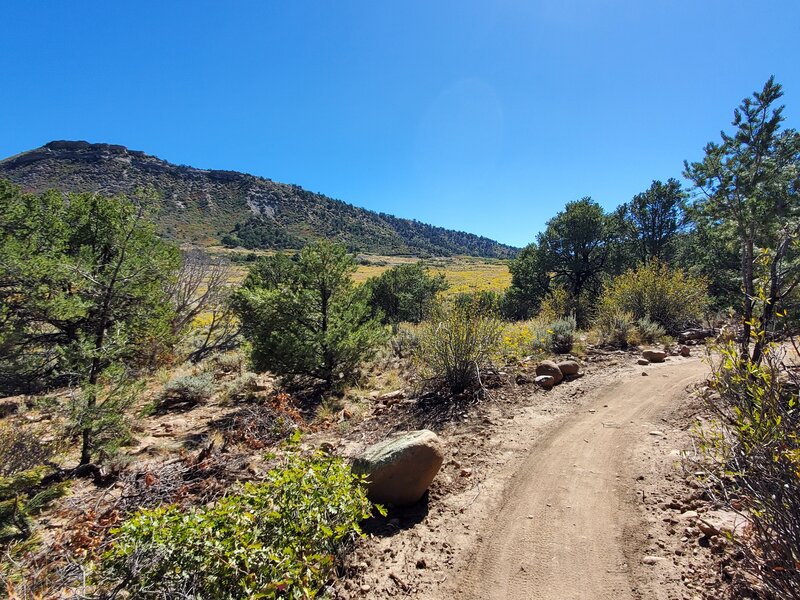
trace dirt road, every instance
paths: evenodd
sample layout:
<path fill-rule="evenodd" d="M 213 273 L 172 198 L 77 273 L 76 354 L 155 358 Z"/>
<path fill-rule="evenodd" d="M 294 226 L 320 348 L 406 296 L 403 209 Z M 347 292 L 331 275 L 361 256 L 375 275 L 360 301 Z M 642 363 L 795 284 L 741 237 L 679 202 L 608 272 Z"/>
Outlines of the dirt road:
<path fill-rule="evenodd" d="M 526 458 L 515 466 L 496 511 L 477 537 L 470 562 L 452 582 L 449 592 L 459 598 L 502 599 L 592 600 L 640 598 L 640 583 L 633 581 L 630 557 L 636 554 L 632 539 L 624 534 L 641 525 L 633 497 L 634 459 L 650 436 L 657 437 L 660 420 L 686 391 L 687 386 L 701 379 L 708 369 L 698 358 L 647 367 L 647 378 L 637 370 L 616 382 L 599 387 L 580 411 L 569 417 L 532 445 Z"/>

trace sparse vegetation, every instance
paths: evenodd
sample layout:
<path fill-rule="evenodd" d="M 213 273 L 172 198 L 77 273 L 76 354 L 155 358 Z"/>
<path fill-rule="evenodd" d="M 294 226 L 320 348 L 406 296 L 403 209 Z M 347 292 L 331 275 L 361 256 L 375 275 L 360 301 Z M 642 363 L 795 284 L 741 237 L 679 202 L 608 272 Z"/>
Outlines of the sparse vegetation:
<path fill-rule="evenodd" d="M 499 320 L 476 305 L 448 303 L 438 306 L 431 319 L 422 326 L 419 333 L 419 345 L 415 353 L 415 358 L 426 380 L 435 386 L 443 386 L 455 395 L 481 385 L 481 373 L 489 364 L 492 356 L 497 352 L 502 330 Z"/>
<path fill-rule="evenodd" d="M 208 373 L 204 373 L 197 375 L 184 375 L 171 379 L 164 387 L 161 393 L 160 400 L 160 406 L 164 407 L 171 406 L 178 404 L 197 404 L 207 400 L 215 393 L 215 387 L 212 375 Z"/>

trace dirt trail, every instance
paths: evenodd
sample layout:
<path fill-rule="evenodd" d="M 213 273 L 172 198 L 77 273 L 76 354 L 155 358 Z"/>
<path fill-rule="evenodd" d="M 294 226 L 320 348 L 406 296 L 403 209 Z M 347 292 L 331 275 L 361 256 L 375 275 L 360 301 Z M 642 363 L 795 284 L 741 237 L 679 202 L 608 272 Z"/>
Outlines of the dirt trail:
<path fill-rule="evenodd" d="M 528 456 L 514 467 L 498 507 L 476 539 L 472 557 L 449 587 L 451 597 L 483 599 L 585 599 L 590 600 L 641 598 L 642 582 L 633 581 L 635 569 L 628 563 L 641 560 L 630 532 L 641 526 L 641 516 L 635 509 L 633 461 L 649 436 L 658 436 L 660 417 L 668 413 L 689 385 L 703 378 L 708 368 L 698 359 L 648 366 L 648 378 L 638 370 L 621 376 L 619 381 L 599 387 L 578 413 L 572 415 L 531 446 Z"/>

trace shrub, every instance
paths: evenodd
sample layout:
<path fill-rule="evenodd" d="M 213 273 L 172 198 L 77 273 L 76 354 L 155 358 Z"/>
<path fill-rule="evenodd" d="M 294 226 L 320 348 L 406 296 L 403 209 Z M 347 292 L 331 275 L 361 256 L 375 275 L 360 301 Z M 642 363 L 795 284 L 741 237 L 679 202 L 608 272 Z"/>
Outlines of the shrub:
<path fill-rule="evenodd" d="M 30 517 L 48 506 L 51 502 L 64 494 L 68 484 L 64 482 L 53 485 L 42 485 L 42 481 L 51 469 L 43 466 L 59 448 L 56 442 L 43 442 L 49 433 L 42 428 L 27 427 L 21 423 L 7 423 L 0 423 L 0 543 L 27 538 L 31 532 L 32 526 Z"/>
<path fill-rule="evenodd" d="M 133 597 L 277 598 L 314 598 L 331 573 L 336 555 L 347 541 L 360 533 L 358 522 L 370 515 L 370 505 L 359 479 L 342 460 L 319 453 L 309 458 L 291 454 L 284 466 L 271 471 L 264 482 L 245 484 L 239 493 L 229 495 L 212 505 L 183 510 L 175 506 L 140 511 L 115 530 L 113 546 L 102 557 L 98 579 L 108 586 L 121 586 Z"/>
<path fill-rule="evenodd" d="M 670 268 L 665 264 L 653 259 L 649 264 L 640 266 L 636 271 L 631 270 L 617 277 L 605 286 L 599 302 L 599 309 L 596 319 L 607 323 L 624 312 L 631 314 L 633 320 L 646 318 L 664 328 L 667 333 L 677 333 L 688 325 L 701 320 L 708 303 L 707 283 L 704 279 L 690 275 L 682 270 Z"/>
<path fill-rule="evenodd" d="M 260 370 L 269 370 L 288 378 L 309 377 L 323 380 L 328 388 L 342 375 L 351 374 L 362 360 L 385 339 L 385 332 L 367 304 L 368 288 L 355 287 L 351 278 L 356 265 L 343 246 L 320 240 L 308 245 L 294 258 L 279 254 L 262 259 L 253 266 L 243 285 L 233 296 L 234 308 L 242 323 L 244 336 L 251 342 L 253 365 Z"/>
<path fill-rule="evenodd" d="M 552 351 L 558 354 L 564 354 L 569 353 L 572 349 L 574 342 L 576 327 L 576 322 L 575 318 L 570 316 L 565 318 L 559 319 L 551 323 L 548 330 L 550 337 L 550 347 Z"/>
<path fill-rule="evenodd" d="M 595 321 L 595 325 L 598 331 L 601 343 L 609 344 L 621 347 L 627 347 L 631 335 L 634 330 L 634 317 L 632 313 L 625 311 L 613 306 L 606 306 L 601 309 Z"/>
<path fill-rule="evenodd" d="M 392 352 L 397 358 L 404 358 L 413 354 L 419 346 L 419 342 L 418 329 L 413 326 L 406 325 L 400 327 L 390 340 Z"/>
<path fill-rule="evenodd" d="M 402 322 L 418 323 L 428 316 L 438 293 L 446 289 L 448 285 L 443 274 L 429 275 L 425 266 L 421 262 L 396 266 L 367 281 L 365 285 L 369 291 L 369 303 L 374 313 L 380 315 L 383 323 L 396 325 Z"/>
<path fill-rule="evenodd" d="M 6 476 L 30 469 L 42 464 L 50 459 L 58 449 L 57 441 L 48 442 L 44 441 L 53 432 L 40 427 L 25 426 L 21 423 L 5 420 L 0 423 L 0 476 Z"/>
<path fill-rule="evenodd" d="M 161 405 L 188 404 L 197 404 L 206 401 L 214 394 L 215 388 L 212 375 L 208 373 L 204 373 L 199 375 L 185 375 L 176 377 L 170 380 L 165 386 L 161 394 Z"/>
<path fill-rule="evenodd" d="M 241 373 L 245 362 L 243 354 L 237 351 L 232 351 L 219 354 L 214 356 L 212 363 L 215 369 L 225 374 L 237 373 Z"/>
<path fill-rule="evenodd" d="M 495 316 L 500 315 L 501 296 L 499 293 L 491 290 L 481 290 L 470 292 L 461 292 L 453 296 L 450 300 L 457 306 L 469 310 Z"/>
<path fill-rule="evenodd" d="M 479 383 L 481 370 L 488 366 L 492 355 L 499 349 L 502 328 L 499 320 L 483 311 L 475 304 L 464 305 L 448 304 L 438 306 L 430 321 L 423 324 L 419 337 L 419 344 L 415 357 L 426 379 L 436 385 L 446 386 L 453 393 L 458 394 Z"/>
<path fill-rule="evenodd" d="M 252 398 L 257 388 L 257 374 L 250 372 L 246 372 L 223 385 L 221 393 L 226 400 L 242 400 Z"/>
<path fill-rule="evenodd" d="M 719 358 L 713 366 L 712 388 L 714 393 L 707 395 L 709 405 L 718 418 L 716 429 L 702 434 L 701 446 L 711 466 L 708 483 L 710 494 L 721 496 L 720 500 L 738 496 L 752 523 L 752 539 L 735 539 L 745 556 L 744 566 L 772 593 L 773 598 L 800 599 L 800 572 L 796 567 L 800 554 L 800 418 L 798 407 L 798 392 L 800 381 L 796 372 L 786 366 L 786 352 L 778 346 L 767 346 L 761 365 L 756 364 L 741 354 L 732 342 L 719 349 Z M 755 335 L 763 335 L 763 331 L 754 331 Z"/>
<path fill-rule="evenodd" d="M 654 343 L 662 339 L 666 334 L 665 329 L 660 325 L 651 321 L 647 316 L 637 320 L 636 327 L 640 341 L 644 343 Z"/>

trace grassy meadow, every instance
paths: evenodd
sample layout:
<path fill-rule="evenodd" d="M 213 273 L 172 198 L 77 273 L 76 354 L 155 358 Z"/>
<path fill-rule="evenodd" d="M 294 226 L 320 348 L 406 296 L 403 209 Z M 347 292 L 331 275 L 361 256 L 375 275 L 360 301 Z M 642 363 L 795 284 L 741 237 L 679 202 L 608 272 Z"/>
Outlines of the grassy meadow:
<path fill-rule="evenodd" d="M 458 256 L 421 259 L 415 257 L 387 256 L 361 254 L 357 256 L 358 267 L 354 275 L 354 281 L 360 284 L 370 278 L 378 276 L 390 268 L 402 264 L 416 263 L 421 260 L 430 268 L 431 272 L 444 274 L 450 286 L 445 293 L 449 295 L 467 292 L 492 291 L 501 292 L 508 288 L 511 282 L 511 277 L 506 260 Z M 264 255 L 275 254 L 271 251 L 247 251 L 222 248 L 212 248 L 211 253 L 234 260 L 237 255 L 251 254 Z M 235 262 L 234 267 L 235 272 L 231 284 L 239 285 L 248 272 L 248 264 L 243 262 Z"/>

